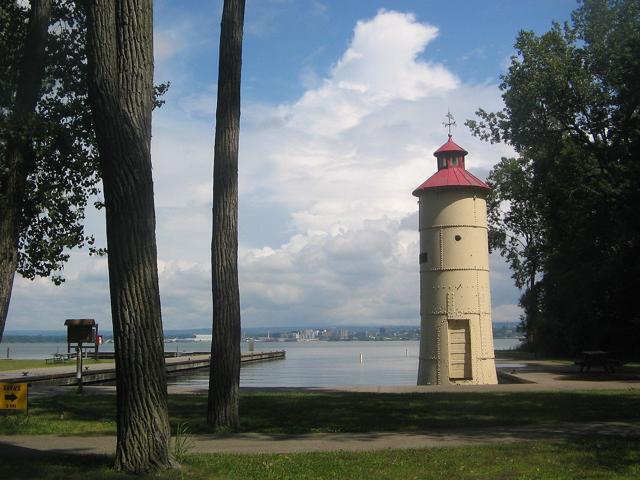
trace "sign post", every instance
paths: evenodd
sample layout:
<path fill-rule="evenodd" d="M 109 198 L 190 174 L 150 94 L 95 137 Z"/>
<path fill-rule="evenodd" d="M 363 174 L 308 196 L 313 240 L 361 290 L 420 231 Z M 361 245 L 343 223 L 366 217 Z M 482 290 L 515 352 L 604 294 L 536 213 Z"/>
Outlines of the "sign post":
<path fill-rule="evenodd" d="M 94 335 L 95 339 L 95 356 L 96 362 L 99 358 L 99 348 L 102 343 L 102 336 L 98 334 L 98 325 L 96 322 L 95 327 L 95 331 Z"/>
<path fill-rule="evenodd" d="M 77 391 L 78 393 L 82 393 L 83 389 L 82 380 L 82 346 L 81 342 L 77 348 L 76 346 L 76 360 L 77 358 L 76 367 L 76 377 L 78 386 Z"/>
<path fill-rule="evenodd" d="M 97 334 L 97 325 L 94 319 L 68 319 L 64 321 L 67 328 L 67 335 L 68 351 L 70 351 L 71 345 L 75 343 L 76 355 L 76 376 L 78 389 L 78 393 L 82 393 L 83 389 L 82 370 L 83 343 L 93 345 L 97 360 L 98 356 L 99 337 Z"/>

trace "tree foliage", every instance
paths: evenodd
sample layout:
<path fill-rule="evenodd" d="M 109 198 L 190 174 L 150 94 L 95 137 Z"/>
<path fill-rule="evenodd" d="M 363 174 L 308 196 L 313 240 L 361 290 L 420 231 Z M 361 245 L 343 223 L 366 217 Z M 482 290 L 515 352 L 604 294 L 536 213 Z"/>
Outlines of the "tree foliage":
<path fill-rule="evenodd" d="M 100 188 L 101 174 L 97 160 L 94 127 L 87 100 L 86 13 L 72 0 L 47 0 L 48 27 L 44 32 L 44 44 L 37 49 L 44 52 L 40 68 L 26 68 L 34 55 L 27 43 L 31 15 L 41 2 L 18 2 L 14 0 L 0 0 L 0 55 L 4 67 L 0 72 L 0 230 L 2 234 L 0 241 L 0 340 L 3 333 L 16 271 L 25 278 L 50 277 L 57 286 L 64 281 L 62 270 L 72 248 L 88 247 L 89 253 L 103 255 L 105 250 L 96 246 L 94 236 L 84 230 L 85 211 L 89 204 L 101 209 Z M 28 82 L 35 102 L 27 111 L 17 103 Z M 168 83 L 155 86 L 153 106 L 157 107 L 163 104 L 161 97 L 169 87 Z"/>
<path fill-rule="evenodd" d="M 540 316 L 534 320 L 527 317 L 524 326 L 531 346 L 543 350 L 570 352 L 588 348 L 609 348 L 628 351 L 637 350 L 637 336 L 640 332 L 640 308 L 633 303 L 640 267 L 640 194 L 637 186 L 640 181 L 639 147 L 640 138 L 640 4 L 637 0 L 584 0 L 565 25 L 554 24 L 549 31 L 541 35 L 522 31 L 515 44 L 517 53 L 501 83 L 505 108 L 499 112 L 478 111 L 478 120 L 467 122 L 473 133 L 490 142 L 504 141 L 512 145 L 521 157 L 515 161 L 529 178 L 524 191 L 530 210 L 518 203 L 520 176 L 506 175 L 504 160 L 491 172 L 502 199 L 508 202 L 505 215 L 520 215 L 525 223 L 531 220 L 539 227 L 540 241 L 532 251 L 507 249 L 506 253 L 519 258 L 510 261 L 517 283 L 527 265 L 540 263 L 541 274 L 539 288 Z M 509 226 L 497 224 L 501 232 L 507 234 Z"/>
<path fill-rule="evenodd" d="M 93 253 L 102 253 L 94 247 L 93 236 L 85 234 L 83 225 L 86 207 L 92 197 L 98 200 L 100 178 L 95 155 L 95 141 L 90 113 L 86 103 L 86 58 L 83 21 L 83 14 L 72 1 L 58 0 L 53 5 L 45 58 L 45 69 L 41 95 L 35 113 L 28 123 L 16 123 L 13 115 L 18 74 L 28 17 L 28 7 L 21 2 L 4 1 L 0 9 L 0 54 L 6 67 L 0 74 L 0 170 L 5 169 L 7 138 L 29 136 L 34 152 L 27 172 L 25 194 L 22 205 L 17 272 L 29 279 L 50 276 L 57 285 L 64 280 L 61 274 L 62 267 L 69 257 L 68 249 L 88 245 Z"/>
<path fill-rule="evenodd" d="M 507 260 L 513 271 L 513 278 L 518 288 L 533 288 L 537 276 L 541 270 L 544 227 L 534 199 L 530 197 L 533 187 L 532 163 L 521 158 L 504 158 L 492 169 L 486 181 L 492 188 L 488 201 L 488 217 L 490 246 L 491 250 L 498 250 Z"/>
<path fill-rule="evenodd" d="M 503 158 L 494 167 L 486 180 L 491 189 L 487 201 L 490 251 L 499 251 L 509 264 L 515 284 L 522 292 L 519 304 L 524 310 L 522 330 L 526 333 L 531 334 L 539 318 L 540 287 L 545 239 L 543 219 L 539 213 L 536 200 L 541 197 L 535 194 L 533 167 L 532 162 L 523 157 L 517 158 Z"/>

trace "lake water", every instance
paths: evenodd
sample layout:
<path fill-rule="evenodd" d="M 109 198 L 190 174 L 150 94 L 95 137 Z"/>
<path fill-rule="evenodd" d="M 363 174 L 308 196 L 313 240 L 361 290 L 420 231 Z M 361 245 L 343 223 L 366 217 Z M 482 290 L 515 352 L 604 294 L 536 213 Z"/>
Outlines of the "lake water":
<path fill-rule="evenodd" d="M 241 386 L 310 387 L 357 385 L 414 385 L 416 381 L 418 361 L 419 341 L 400 341 L 366 342 L 349 341 L 351 342 L 255 342 L 255 351 L 286 350 L 286 359 L 246 365 L 241 368 Z M 10 348 L 11 358 L 46 358 L 57 352 L 66 352 L 66 343 L 1 343 L 0 352 L 5 359 L 6 348 Z M 165 344 L 165 350 L 187 352 L 197 351 L 206 352 L 210 350 L 210 342 L 176 342 Z M 203 372 L 185 377 L 169 380 L 169 384 L 200 386 L 206 390 L 208 382 L 208 372 Z M 516 339 L 494 339 L 496 349 L 511 349 L 517 347 L 520 342 Z M 113 343 L 102 345 L 101 351 L 113 351 Z M 243 343 L 242 348 L 246 351 L 247 345 Z"/>

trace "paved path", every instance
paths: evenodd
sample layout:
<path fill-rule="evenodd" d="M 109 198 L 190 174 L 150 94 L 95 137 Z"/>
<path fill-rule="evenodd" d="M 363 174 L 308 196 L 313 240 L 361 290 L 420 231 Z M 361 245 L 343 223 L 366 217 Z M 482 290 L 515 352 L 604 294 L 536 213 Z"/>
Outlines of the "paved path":
<path fill-rule="evenodd" d="M 627 422 L 601 422 L 546 424 L 525 426 L 445 430 L 437 430 L 421 433 L 314 433 L 297 435 L 248 433 L 217 435 L 193 435 L 191 453 L 284 453 L 328 451 L 369 451 L 387 449 L 429 448 L 550 439 L 569 439 L 585 435 L 610 436 L 640 439 L 640 421 Z M 32 436 L 17 435 L 0 437 L 0 451 L 5 453 L 28 454 L 36 452 L 57 452 L 87 454 L 114 454 L 116 441 L 114 436 L 52 436 L 48 435 Z"/>

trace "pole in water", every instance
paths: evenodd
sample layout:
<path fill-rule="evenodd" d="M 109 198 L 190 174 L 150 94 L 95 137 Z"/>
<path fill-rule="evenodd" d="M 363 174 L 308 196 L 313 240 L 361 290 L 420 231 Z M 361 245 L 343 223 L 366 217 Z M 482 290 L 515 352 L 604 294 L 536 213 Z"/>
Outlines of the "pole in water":
<path fill-rule="evenodd" d="M 408 349 L 405 349 L 405 356 L 408 357 Z"/>
<path fill-rule="evenodd" d="M 360 356 L 360 364 L 364 363 L 363 362 L 363 354 L 361 351 Z"/>
<path fill-rule="evenodd" d="M 7 347 L 7 351 L 6 358 L 9 359 L 10 359 L 10 347 Z"/>

